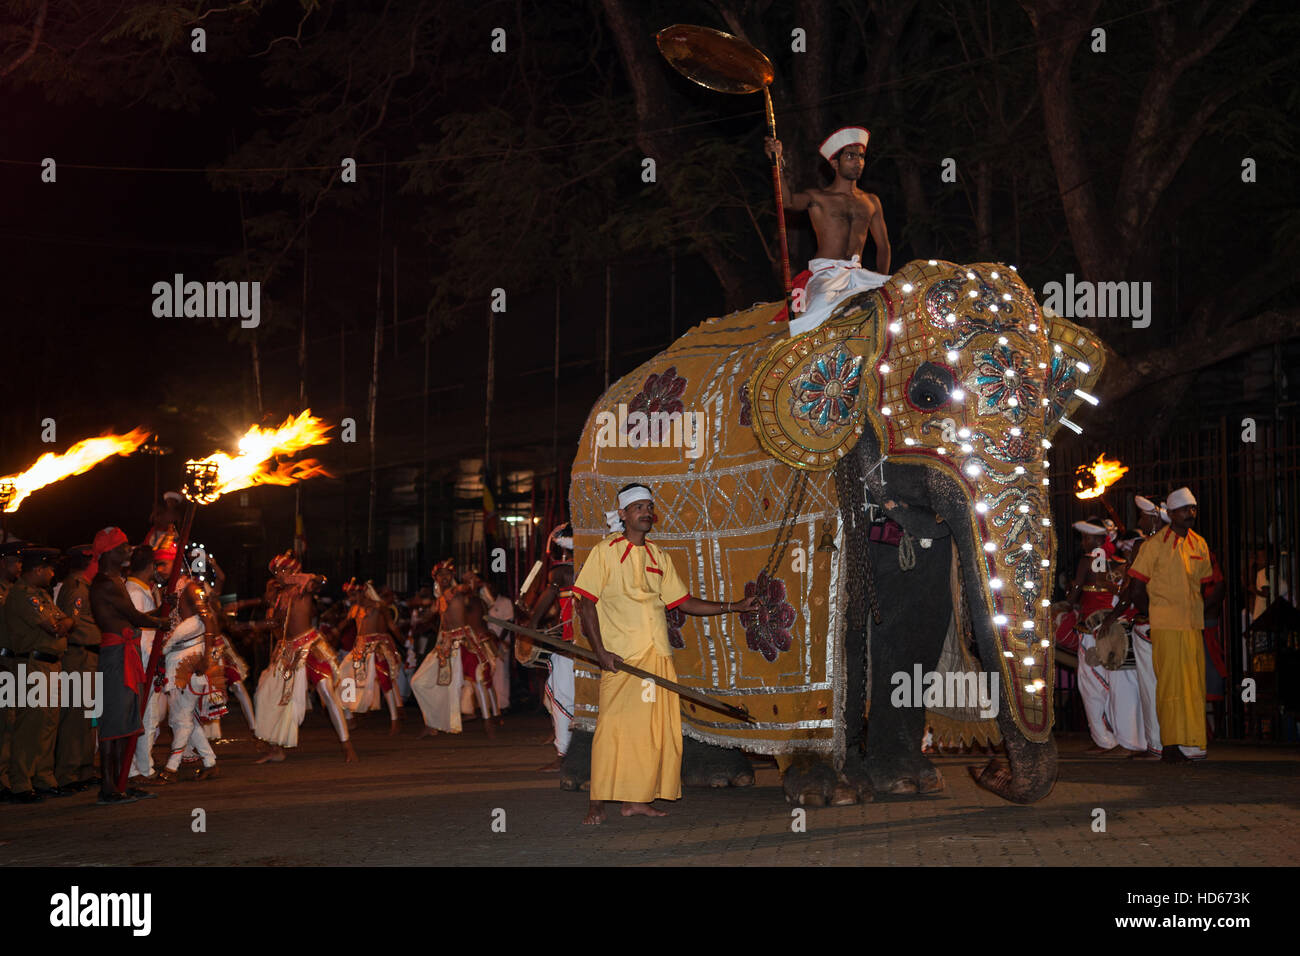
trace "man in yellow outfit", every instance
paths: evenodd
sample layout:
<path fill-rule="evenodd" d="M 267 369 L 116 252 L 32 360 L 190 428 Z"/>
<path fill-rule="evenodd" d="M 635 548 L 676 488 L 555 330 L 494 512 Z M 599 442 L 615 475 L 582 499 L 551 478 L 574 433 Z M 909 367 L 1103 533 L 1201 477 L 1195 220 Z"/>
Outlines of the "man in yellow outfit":
<path fill-rule="evenodd" d="M 679 695 L 615 668 L 622 661 L 658 676 L 675 681 L 665 613 L 676 606 L 693 616 L 752 611 L 757 598 L 724 603 L 701 600 L 690 595 L 666 553 L 645 538 L 655 522 L 653 497 L 646 485 L 629 484 L 618 492 L 618 511 L 606 513 L 612 528 L 622 528 L 601 540 L 588 555 L 572 589 L 581 600 L 578 608 L 583 630 L 605 671 L 601 676 L 598 719 L 592 747 L 590 805 L 583 824 L 599 824 L 605 821 L 604 800 L 622 800 L 622 815 L 666 816 L 651 801 L 680 799 L 682 742 Z"/>
<path fill-rule="evenodd" d="M 1169 495 L 1166 505 L 1171 525 L 1145 540 L 1129 572 L 1131 583 L 1129 599 L 1139 610 L 1148 609 L 1156 683 L 1156 705 L 1165 762 L 1180 763 L 1206 757 L 1204 610 L 1221 602 L 1226 584 L 1214 566 L 1208 543 L 1191 528 L 1197 518 L 1197 502 L 1188 488 L 1181 488 Z M 1124 611 L 1122 606 L 1111 611 L 1111 618 Z M 1213 585 L 1203 598 L 1202 586 Z"/>

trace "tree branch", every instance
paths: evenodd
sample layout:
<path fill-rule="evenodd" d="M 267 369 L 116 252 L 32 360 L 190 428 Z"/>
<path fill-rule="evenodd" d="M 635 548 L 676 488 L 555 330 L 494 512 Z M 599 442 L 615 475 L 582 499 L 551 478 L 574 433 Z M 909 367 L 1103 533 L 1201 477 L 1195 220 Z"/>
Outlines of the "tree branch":
<path fill-rule="evenodd" d="M 39 44 L 45 25 L 48 8 L 48 0 L 42 0 L 27 48 L 14 60 L 6 66 L 0 68 L 0 80 L 10 74 L 33 55 Z"/>

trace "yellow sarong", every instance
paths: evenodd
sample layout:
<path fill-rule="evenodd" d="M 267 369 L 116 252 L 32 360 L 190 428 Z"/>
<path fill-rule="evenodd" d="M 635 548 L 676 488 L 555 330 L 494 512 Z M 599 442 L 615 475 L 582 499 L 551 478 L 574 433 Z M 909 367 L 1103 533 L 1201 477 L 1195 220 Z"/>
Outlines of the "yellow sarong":
<path fill-rule="evenodd" d="M 1150 632 L 1156 681 L 1156 703 L 1162 746 L 1180 745 L 1205 749 L 1207 743 L 1205 712 L 1205 656 L 1202 631 L 1189 629 L 1165 629 L 1152 627 Z"/>
<path fill-rule="evenodd" d="M 593 742 L 591 773 L 591 799 L 644 803 L 657 799 L 677 800 L 681 797 L 682 732 L 679 696 L 652 683 L 620 671 L 601 673 L 599 698 L 600 711 Z M 625 662 L 661 677 L 677 680 L 671 658 L 660 654 L 652 645 L 636 657 L 624 658 Z"/>

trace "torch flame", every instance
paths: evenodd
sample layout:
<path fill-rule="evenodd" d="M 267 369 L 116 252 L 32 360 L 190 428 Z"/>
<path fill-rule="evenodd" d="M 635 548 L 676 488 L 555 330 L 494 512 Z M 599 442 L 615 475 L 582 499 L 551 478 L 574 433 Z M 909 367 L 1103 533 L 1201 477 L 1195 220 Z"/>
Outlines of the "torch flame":
<path fill-rule="evenodd" d="M 22 473 L 0 478 L 0 484 L 12 483 L 15 493 L 4 509 L 6 513 L 13 513 L 29 494 L 45 486 L 88 471 L 112 455 L 130 455 L 149 438 L 150 432 L 142 427 L 123 435 L 108 434 L 79 441 L 62 454 L 48 452 L 39 457 L 31 467 Z"/>
<path fill-rule="evenodd" d="M 215 464 L 217 468 L 217 484 L 212 496 L 213 500 L 227 493 L 258 485 L 268 484 L 286 486 L 315 476 L 328 474 L 316 459 L 307 459 L 277 463 L 272 460 L 279 456 L 287 456 L 314 445 L 327 444 L 330 440 L 326 433 L 332 426 L 317 418 L 307 409 L 295 418 L 291 416 L 277 429 L 251 426 L 238 442 L 239 454 L 233 457 L 223 452 L 217 452 L 199 461 L 200 464 Z"/>
<path fill-rule="evenodd" d="M 1079 490 L 1075 492 L 1077 498 L 1085 500 L 1100 497 L 1106 489 L 1120 479 L 1129 469 L 1119 461 L 1107 459 L 1103 453 L 1089 466 L 1081 466 L 1076 473 L 1076 483 Z M 1091 479 L 1091 487 L 1086 483 Z"/>

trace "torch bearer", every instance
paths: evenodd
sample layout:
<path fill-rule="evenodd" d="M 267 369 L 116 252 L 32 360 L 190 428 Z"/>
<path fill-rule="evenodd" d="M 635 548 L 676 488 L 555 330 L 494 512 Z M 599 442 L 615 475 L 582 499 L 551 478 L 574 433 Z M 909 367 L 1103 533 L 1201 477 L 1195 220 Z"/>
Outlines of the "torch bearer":
<path fill-rule="evenodd" d="M 768 135 L 775 140 L 776 134 L 774 112 L 769 89 L 775 77 L 773 65 L 764 54 L 743 40 L 730 34 L 702 26 L 679 24 L 662 29 L 655 37 L 662 54 L 677 71 L 695 83 L 713 91 L 744 95 L 762 90 L 764 97 Z M 783 288 L 789 309 L 791 281 L 779 164 L 774 154 L 770 159 L 776 208 Z"/>

